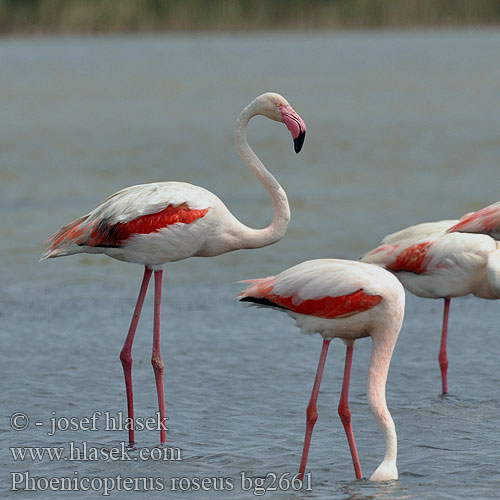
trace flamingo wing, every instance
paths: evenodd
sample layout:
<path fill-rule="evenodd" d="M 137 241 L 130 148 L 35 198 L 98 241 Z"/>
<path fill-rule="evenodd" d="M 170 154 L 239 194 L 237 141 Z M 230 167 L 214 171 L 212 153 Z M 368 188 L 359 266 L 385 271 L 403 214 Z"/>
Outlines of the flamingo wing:
<path fill-rule="evenodd" d="M 131 186 L 111 195 L 87 215 L 79 218 L 65 226 L 49 239 L 47 249 L 42 256 L 43 259 L 74 253 L 78 247 L 86 247 L 117 248 L 125 244 L 130 237 L 154 233 L 176 224 L 187 225 L 205 216 L 213 204 L 214 195 L 202 188 L 185 183 L 165 182 Z"/>
<path fill-rule="evenodd" d="M 440 221 L 421 223 L 409 227 L 388 235 L 382 240 L 382 244 L 391 244 L 405 242 L 407 241 L 415 243 L 422 239 L 433 236 L 445 233 L 448 228 L 458 222 L 457 220 L 444 220 Z"/>
<path fill-rule="evenodd" d="M 463 217 L 454 225 L 447 230 L 447 232 L 455 232 L 476 233 L 489 235 L 496 239 L 500 239 L 500 202 L 496 202 L 473 213 Z"/>
<path fill-rule="evenodd" d="M 430 260 L 433 256 L 431 252 L 433 244 L 437 239 L 446 234 L 446 230 L 458 221 L 454 220 L 443 220 L 443 221 L 423 223 L 409 227 L 389 235 L 384 238 L 379 246 L 362 256 L 360 260 L 363 262 L 375 264 L 383 267 L 393 272 L 404 271 L 420 274 L 426 270 Z"/>
<path fill-rule="evenodd" d="M 419 224 L 390 235 L 383 240 L 381 245 L 363 256 L 361 261 L 379 265 L 393 272 L 399 272 L 404 271 L 415 274 L 424 274 L 448 268 L 459 268 L 466 269 L 473 265 L 477 265 L 475 261 L 484 259 L 487 254 L 495 249 L 496 245 L 492 239 L 481 235 L 468 235 L 449 232 L 454 225 L 460 224 L 456 219 L 436 222 Z"/>
<path fill-rule="evenodd" d="M 461 296 L 478 292 L 485 277 L 485 264 L 488 254 L 496 250 L 497 243 L 489 236 L 477 234 L 450 233 L 446 231 L 459 221 L 450 221 L 420 224 L 388 236 L 383 240 L 382 244 L 362 257 L 361 261 L 378 265 L 394 273 L 408 291 L 418 296 L 432 298 Z"/>
<path fill-rule="evenodd" d="M 376 293 L 371 292 L 362 264 L 356 262 L 333 259 L 322 259 L 305 262 L 284 271 L 278 275 L 256 280 L 249 280 L 250 286 L 239 294 L 240 300 L 251 302 L 266 306 L 277 307 L 292 312 L 312 316 L 330 319 L 350 316 L 375 307 L 383 298 Z"/>

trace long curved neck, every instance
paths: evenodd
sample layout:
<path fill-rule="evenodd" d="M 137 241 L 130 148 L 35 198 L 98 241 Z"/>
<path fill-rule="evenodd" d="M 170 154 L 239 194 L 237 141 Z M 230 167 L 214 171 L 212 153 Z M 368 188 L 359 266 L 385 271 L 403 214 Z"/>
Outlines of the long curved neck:
<path fill-rule="evenodd" d="M 375 336 L 372 335 L 372 351 L 368 369 L 367 388 L 367 397 L 370 408 L 384 436 L 385 442 L 385 454 L 383 462 L 384 468 L 391 467 L 396 467 L 397 449 L 397 437 L 393 420 L 387 407 L 385 392 L 388 372 L 391 358 L 395 343 L 395 340 L 389 331 L 384 331 Z"/>
<path fill-rule="evenodd" d="M 290 219 L 290 210 L 286 193 L 271 173 L 265 167 L 251 148 L 247 142 L 246 133 L 247 124 L 251 118 L 257 114 L 254 109 L 253 103 L 251 103 L 241 112 L 237 120 L 235 130 L 235 141 L 237 152 L 242 160 L 262 184 L 270 196 L 273 203 L 274 211 L 272 222 L 265 229 L 254 229 L 240 223 L 238 230 L 239 248 L 257 248 L 272 244 L 280 240 L 285 233 Z"/>

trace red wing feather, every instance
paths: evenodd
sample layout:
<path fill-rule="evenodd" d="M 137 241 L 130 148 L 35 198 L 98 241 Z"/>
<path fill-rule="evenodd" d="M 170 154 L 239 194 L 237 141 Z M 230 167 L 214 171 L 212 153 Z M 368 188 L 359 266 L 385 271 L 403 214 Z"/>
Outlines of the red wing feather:
<path fill-rule="evenodd" d="M 337 317 L 343 317 L 355 314 L 372 308 L 381 302 L 382 297 L 378 295 L 369 295 L 364 293 L 361 288 L 354 293 L 347 295 L 332 297 L 329 296 L 317 299 L 308 299 L 296 304 L 293 297 L 283 297 L 273 294 L 267 295 L 266 299 L 279 306 L 297 313 L 330 319 Z"/>
<path fill-rule="evenodd" d="M 407 248 L 397 255 L 394 261 L 384 267 L 389 270 L 395 272 L 404 271 L 420 274 L 425 272 L 425 261 L 431 242 L 421 242 Z"/>
<path fill-rule="evenodd" d="M 185 203 L 175 207 L 170 205 L 157 213 L 145 215 L 124 223 L 117 223 L 113 225 L 108 225 L 105 223 L 99 223 L 92 231 L 89 238 L 83 243 L 88 246 L 119 246 L 130 237 L 137 234 L 150 234 L 168 226 L 177 223 L 189 224 L 202 217 L 207 213 L 208 209 L 194 210 L 189 208 Z"/>
<path fill-rule="evenodd" d="M 66 225 L 50 238 L 48 247 L 43 255 L 43 259 L 60 254 L 63 249 L 71 245 L 101 246 L 118 247 L 133 234 L 149 234 L 176 223 L 190 224 L 207 213 L 209 209 L 192 210 L 185 203 L 178 206 L 170 205 L 157 213 L 144 215 L 127 222 L 110 225 L 105 221 L 87 223 L 88 216 L 82 217 Z"/>

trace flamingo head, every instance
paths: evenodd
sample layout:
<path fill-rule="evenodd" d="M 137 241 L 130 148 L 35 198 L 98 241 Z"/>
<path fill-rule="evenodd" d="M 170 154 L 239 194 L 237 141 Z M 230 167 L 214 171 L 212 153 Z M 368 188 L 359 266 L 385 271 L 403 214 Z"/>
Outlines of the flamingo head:
<path fill-rule="evenodd" d="M 260 114 L 272 120 L 285 123 L 292 135 L 295 152 L 299 153 L 302 148 L 304 142 L 306 130 L 306 126 L 302 118 L 298 115 L 285 98 L 278 94 L 269 92 L 261 95 L 254 100 L 256 114 Z"/>

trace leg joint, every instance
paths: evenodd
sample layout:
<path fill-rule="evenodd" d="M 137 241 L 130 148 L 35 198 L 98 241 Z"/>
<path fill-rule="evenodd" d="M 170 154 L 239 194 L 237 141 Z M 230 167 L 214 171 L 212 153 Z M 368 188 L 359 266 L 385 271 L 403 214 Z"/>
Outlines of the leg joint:
<path fill-rule="evenodd" d="M 343 423 L 349 423 L 351 420 L 351 416 L 350 411 L 348 405 L 341 403 L 340 403 L 338 407 L 338 414 L 340 418 Z"/>
<path fill-rule="evenodd" d="M 313 426 L 317 420 L 318 416 L 317 410 L 315 405 L 313 404 L 309 404 L 306 411 L 306 416 L 307 422 L 312 424 Z"/>
<path fill-rule="evenodd" d="M 130 352 L 126 352 L 122 350 L 119 357 L 120 357 L 121 362 L 124 367 L 130 367 L 132 364 L 132 358 Z"/>
<path fill-rule="evenodd" d="M 164 364 L 159 356 L 153 356 L 151 359 L 151 363 L 152 365 L 154 370 L 156 370 L 163 371 L 164 367 Z"/>
<path fill-rule="evenodd" d="M 440 352 L 438 358 L 439 364 L 440 362 L 441 367 L 446 368 L 447 368 L 448 364 L 448 361 L 447 356 L 445 352 Z"/>

